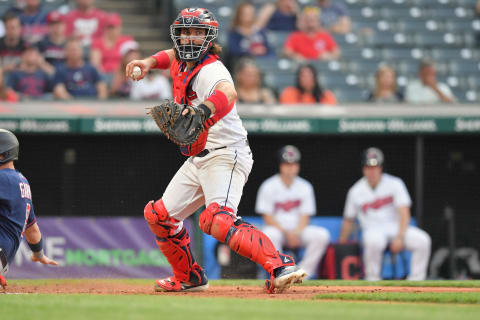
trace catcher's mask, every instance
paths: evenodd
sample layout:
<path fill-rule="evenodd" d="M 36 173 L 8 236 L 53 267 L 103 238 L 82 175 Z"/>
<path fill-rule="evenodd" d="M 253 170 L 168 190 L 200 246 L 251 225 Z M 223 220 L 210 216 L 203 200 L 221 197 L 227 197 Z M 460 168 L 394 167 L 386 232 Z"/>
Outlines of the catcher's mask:
<path fill-rule="evenodd" d="M 9 131 L 4 129 L 0 129 L 0 154 L 4 158 L 0 157 L 0 164 L 4 164 L 10 161 L 14 160 L 18 160 L 19 148 L 19 143 L 16 137 L 13 133 Z"/>
<path fill-rule="evenodd" d="M 194 62 L 200 60 L 210 48 L 213 44 L 214 39 L 216 39 L 218 35 L 218 22 L 213 13 L 203 8 L 186 8 L 181 11 L 170 27 L 170 34 L 180 59 L 185 62 Z M 184 28 L 198 28 L 205 29 L 205 36 L 202 36 L 203 42 L 200 44 L 195 44 L 192 38 L 195 38 L 190 35 L 190 42 L 182 44 L 181 41 L 181 30 Z"/>

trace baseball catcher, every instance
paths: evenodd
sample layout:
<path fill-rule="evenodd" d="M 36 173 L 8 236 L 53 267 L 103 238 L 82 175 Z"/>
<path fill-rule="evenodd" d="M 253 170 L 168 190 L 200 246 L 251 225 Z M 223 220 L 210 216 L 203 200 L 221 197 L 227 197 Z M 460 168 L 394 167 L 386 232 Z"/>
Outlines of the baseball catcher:
<path fill-rule="evenodd" d="M 170 34 L 174 45 L 172 49 L 164 50 L 142 60 L 131 61 L 126 67 L 126 75 L 136 80 L 142 79 L 151 68 L 169 69 L 173 80 L 173 91 L 174 101 L 167 101 L 156 107 L 151 108 L 149 112 L 161 130 L 170 140 L 179 145 L 182 153 L 189 157 L 173 177 L 160 199 L 149 201 L 144 208 L 144 216 L 151 230 L 155 234 L 157 245 L 172 266 L 173 276 L 155 281 L 155 291 L 201 291 L 209 289 L 205 271 L 195 260 L 190 247 L 190 237 L 182 222 L 202 206 L 206 207 L 199 217 L 199 226 L 202 231 L 225 243 L 236 252 L 261 265 L 270 276 L 266 283 L 268 292 L 281 291 L 302 280 L 306 275 L 304 270 L 296 266 L 293 258 L 279 253 L 268 237 L 255 227 L 244 222 L 236 215 L 241 196 L 253 164 L 252 152 L 248 144 L 247 133 L 237 112 L 236 105 L 237 94 L 230 74 L 218 57 L 221 49 L 214 41 L 217 37 L 219 24 L 212 12 L 202 8 L 187 8 L 181 11 L 170 27 Z"/>

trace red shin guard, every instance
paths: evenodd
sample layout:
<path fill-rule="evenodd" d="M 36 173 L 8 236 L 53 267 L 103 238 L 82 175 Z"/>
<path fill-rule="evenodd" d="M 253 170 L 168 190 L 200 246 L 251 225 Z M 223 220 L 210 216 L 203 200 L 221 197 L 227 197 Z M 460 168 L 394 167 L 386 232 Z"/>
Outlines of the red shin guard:
<path fill-rule="evenodd" d="M 284 266 L 294 265 L 293 259 L 282 259 L 280 255 L 269 238 L 262 232 L 253 226 L 235 217 L 231 212 L 234 211 L 229 208 L 221 207 L 216 203 L 212 203 L 204 210 L 200 216 L 199 223 L 202 231 L 212 236 L 219 241 L 226 243 L 235 252 L 261 265 L 268 273 L 272 275 L 274 269 Z"/>
<path fill-rule="evenodd" d="M 184 227 L 178 234 L 164 238 L 157 237 L 156 242 L 159 248 L 171 265 L 175 278 L 180 281 L 194 284 L 198 284 L 202 282 L 201 268 L 197 263 L 194 258 L 190 248 L 190 237 L 186 229 Z"/>
<path fill-rule="evenodd" d="M 190 248 L 190 238 L 186 229 L 183 227 L 181 231 L 176 233 L 178 221 L 170 217 L 161 199 L 155 202 L 151 201 L 145 206 L 144 212 L 144 216 L 148 223 L 149 228 L 156 236 L 156 242 L 160 250 L 168 260 L 172 268 L 175 278 L 179 281 L 197 284 L 202 282 L 202 268 L 196 262 Z"/>

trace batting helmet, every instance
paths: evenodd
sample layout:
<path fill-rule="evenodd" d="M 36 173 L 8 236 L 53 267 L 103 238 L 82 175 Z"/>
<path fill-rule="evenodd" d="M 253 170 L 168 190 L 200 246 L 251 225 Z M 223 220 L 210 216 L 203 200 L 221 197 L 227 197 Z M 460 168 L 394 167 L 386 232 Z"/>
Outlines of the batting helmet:
<path fill-rule="evenodd" d="M 3 157 L 3 159 L 0 158 L 0 164 L 4 164 L 10 161 L 14 160 L 18 160 L 19 148 L 19 143 L 17 137 L 13 133 L 9 131 L 4 129 L 0 129 L 0 153 Z"/>
<path fill-rule="evenodd" d="M 295 146 L 291 145 L 286 145 L 280 149 L 278 154 L 280 163 L 298 163 L 301 159 L 301 154 L 299 150 Z"/>
<path fill-rule="evenodd" d="M 200 60 L 213 45 L 213 40 L 217 39 L 219 24 L 213 13 L 203 8 L 186 8 L 181 11 L 170 27 L 170 36 L 174 43 L 174 46 L 178 53 L 180 60 L 187 62 L 194 62 Z M 199 28 L 207 30 L 202 38 L 203 42 L 200 44 L 196 44 L 192 41 L 182 44 L 181 41 L 181 28 Z"/>
<path fill-rule="evenodd" d="M 371 148 L 366 149 L 362 154 L 361 162 L 362 166 L 383 166 L 384 162 L 384 156 L 382 151 L 378 148 L 374 147 L 369 147 Z"/>

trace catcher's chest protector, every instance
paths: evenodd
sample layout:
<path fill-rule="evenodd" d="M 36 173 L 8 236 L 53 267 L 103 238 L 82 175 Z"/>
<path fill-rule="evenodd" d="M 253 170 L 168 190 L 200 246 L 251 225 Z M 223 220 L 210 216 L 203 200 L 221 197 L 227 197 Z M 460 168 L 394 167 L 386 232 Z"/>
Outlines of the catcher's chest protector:
<path fill-rule="evenodd" d="M 195 92 L 190 92 L 187 96 L 187 88 L 189 88 L 190 83 L 192 79 L 196 76 L 203 66 L 207 65 L 214 62 L 218 60 L 218 56 L 211 54 L 204 57 L 200 62 L 198 62 L 192 70 L 186 70 L 186 64 L 175 59 L 171 65 L 170 69 L 170 73 L 172 77 L 173 81 L 173 95 L 174 99 L 177 103 L 190 105 L 191 101 L 197 97 Z"/>

